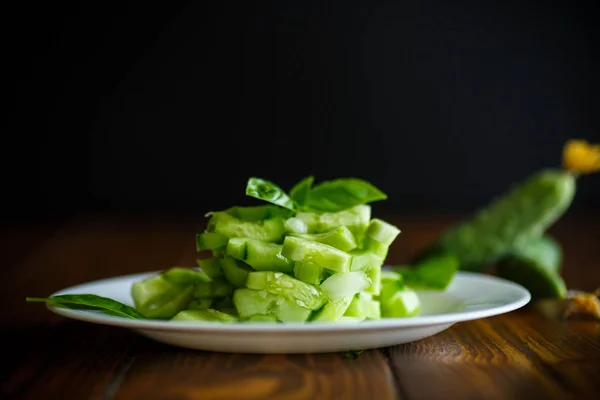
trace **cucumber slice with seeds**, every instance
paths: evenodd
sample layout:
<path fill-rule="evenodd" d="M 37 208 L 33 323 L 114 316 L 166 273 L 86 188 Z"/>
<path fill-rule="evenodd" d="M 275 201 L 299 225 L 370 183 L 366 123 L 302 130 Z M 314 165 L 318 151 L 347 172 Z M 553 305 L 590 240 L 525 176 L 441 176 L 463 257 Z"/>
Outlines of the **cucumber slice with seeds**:
<path fill-rule="evenodd" d="M 225 277 L 229 283 L 235 287 L 244 287 L 249 272 L 253 271 L 249 266 L 240 261 L 236 260 L 231 257 L 226 257 L 221 260 L 221 264 L 223 272 Z"/>
<path fill-rule="evenodd" d="M 288 259 L 298 262 L 312 263 L 333 271 L 340 272 L 345 272 L 349 271 L 351 260 L 351 256 L 347 253 L 328 245 L 292 236 L 287 236 L 284 241 L 281 254 Z"/>
<path fill-rule="evenodd" d="M 346 226 L 341 226 L 330 231 L 322 233 L 310 234 L 291 234 L 291 235 L 316 242 L 326 244 L 345 252 L 349 252 L 357 247 L 357 243 L 351 231 Z"/>
<path fill-rule="evenodd" d="M 281 254 L 282 246 L 277 244 L 264 242 L 257 240 L 246 238 L 234 238 L 229 241 L 227 248 L 227 254 L 239 260 L 243 261 L 255 270 L 279 271 L 289 274 L 293 273 L 293 263 Z"/>
<path fill-rule="evenodd" d="M 325 303 L 326 299 L 320 288 L 306 283 L 285 274 L 279 272 L 265 271 L 259 272 L 250 272 L 247 279 L 246 286 L 251 289 L 266 291 L 273 294 L 279 295 L 288 300 L 302 307 L 313 310 L 320 308 Z"/>
<path fill-rule="evenodd" d="M 228 240 L 227 236 L 214 232 L 204 232 L 196 234 L 196 248 L 197 252 L 208 250 L 216 250 L 226 246 Z"/>

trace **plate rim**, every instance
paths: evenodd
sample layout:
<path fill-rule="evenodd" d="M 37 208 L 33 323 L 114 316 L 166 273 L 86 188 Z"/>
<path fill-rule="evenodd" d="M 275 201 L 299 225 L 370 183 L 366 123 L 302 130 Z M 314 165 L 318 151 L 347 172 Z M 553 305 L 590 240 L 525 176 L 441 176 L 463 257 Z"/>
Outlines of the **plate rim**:
<path fill-rule="evenodd" d="M 391 330 L 449 324 L 490 317 L 513 311 L 527 305 L 531 300 L 531 293 L 521 285 L 489 274 L 465 271 L 458 271 L 456 277 L 473 277 L 496 284 L 507 286 L 519 294 L 518 298 L 509 303 L 476 310 L 410 317 L 406 318 L 390 318 L 375 320 L 363 321 L 359 323 L 305 322 L 296 322 L 281 324 L 271 324 L 260 322 L 228 323 L 218 322 L 209 322 L 177 321 L 137 320 L 97 313 L 85 310 L 75 310 L 57 307 L 47 304 L 47 308 L 54 313 L 67 318 L 97 324 L 114 326 L 137 330 L 146 330 L 176 332 L 194 332 L 227 334 L 252 333 L 302 333 L 309 332 L 330 333 L 367 331 L 372 330 Z M 140 278 L 154 274 L 161 271 L 150 271 L 148 272 L 120 275 L 107 278 L 94 280 L 67 287 L 52 293 L 50 296 L 71 293 L 89 285 L 106 284 L 124 279 Z"/>

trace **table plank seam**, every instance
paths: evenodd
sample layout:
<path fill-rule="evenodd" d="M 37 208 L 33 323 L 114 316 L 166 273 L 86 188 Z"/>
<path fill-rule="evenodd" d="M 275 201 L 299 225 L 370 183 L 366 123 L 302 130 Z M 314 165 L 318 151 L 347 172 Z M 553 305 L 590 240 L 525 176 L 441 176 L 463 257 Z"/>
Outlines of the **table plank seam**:
<path fill-rule="evenodd" d="M 124 361 L 111 378 L 105 388 L 103 392 L 103 400 L 114 400 L 117 394 L 129 371 L 134 363 L 136 359 L 136 355 L 130 355 L 126 361 Z"/>
<path fill-rule="evenodd" d="M 405 400 L 410 398 L 407 393 L 401 385 L 399 372 L 395 366 L 392 360 L 390 352 L 390 348 L 382 348 L 378 349 L 386 363 L 391 373 L 392 377 L 394 390 L 396 399 Z"/>

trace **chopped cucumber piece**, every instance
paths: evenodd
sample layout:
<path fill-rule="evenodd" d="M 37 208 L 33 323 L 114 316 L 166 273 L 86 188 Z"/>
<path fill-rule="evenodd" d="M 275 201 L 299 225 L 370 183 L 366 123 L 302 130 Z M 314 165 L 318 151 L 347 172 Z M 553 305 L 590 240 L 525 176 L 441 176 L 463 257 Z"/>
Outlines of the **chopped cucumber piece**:
<path fill-rule="evenodd" d="M 329 231 L 341 226 L 345 226 L 357 237 L 364 235 L 371 218 L 371 207 L 368 205 L 359 205 L 342 211 L 317 213 L 311 212 L 298 212 L 294 217 L 302 221 L 308 226 L 308 233 L 320 233 Z"/>
<path fill-rule="evenodd" d="M 405 284 L 413 289 L 428 290 L 445 290 L 453 279 L 459 267 L 459 261 L 454 255 L 444 255 L 432 256 L 424 259 L 414 266 L 396 267 L 393 270 L 401 274 Z"/>
<path fill-rule="evenodd" d="M 338 299 L 344 297 L 352 297 L 357 293 L 369 287 L 371 283 L 369 279 L 365 273 L 361 271 L 354 272 L 338 273 L 329 277 L 321 284 L 321 288 L 328 298 L 332 300 Z"/>
<path fill-rule="evenodd" d="M 277 206 L 266 205 L 264 206 L 235 206 L 228 209 L 225 212 L 243 221 L 259 221 L 274 218 L 286 218 L 292 215 L 290 211 Z"/>
<path fill-rule="evenodd" d="M 364 271 L 368 269 L 376 266 L 381 267 L 383 264 L 383 258 L 373 252 L 369 250 L 355 250 L 349 253 L 352 257 L 350 269 L 352 271 Z"/>
<path fill-rule="evenodd" d="M 234 258 L 238 260 L 245 260 L 247 257 L 247 238 L 231 238 L 227 244 L 226 251 L 227 255 Z"/>
<path fill-rule="evenodd" d="M 198 283 L 195 288 L 193 292 L 195 298 L 206 298 L 223 297 L 230 296 L 233 292 L 234 288 L 229 282 L 221 278 L 215 278 L 212 282 L 206 283 Z"/>
<path fill-rule="evenodd" d="M 207 309 L 205 310 L 185 310 L 181 311 L 174 316 L 171 320 L 174 321 L 204 321 L 227 322 L 235 322 L 239 319 L 227 313 L 212 309 Z"/>
<path fill-rule="evenodd" d="M 345 252 L 349 252 L 357 247 L 357 243 L 351 231 L 346 226 L 341 226 L 330 231 L 321 233 L 307 234 L 309 233 L 301 234 L 291 234 L 294 236 L 313 241 L 329 245 Z"/>
<path fill-rule="evenodd" d="M 388 248 L 400 233 L 400 229 L 395 226 L 388 223 L 380 219 L 374 218 L 370 222 L 366 231 L 366 236 L 371 238 L 375 240 Z"/>
<path fill-rule="evenodd" d="M 212 279 L 224 276 L 222 271 L 219 260 L 216 258 L 207 258 L 205 259 L 196 259 L 196 262 L 199 268 L 205 273 Z"/>
<path fill-rule="evenodd" d="M 277 318 L 273 316 L 269 315 L 253 315 L 245 319 L 245 321 L 250 322 L 277 322 Z"/>
<path fill-rule="evenodd" d="M 308 309 L 297 304 L 291 301 L 281 298 L 281 296 L 276 296 L 280 298 L 277 301 L 276 306 L 272 309 L 271 314 L 276 317 L 279 321 L 284 322 L 303 322 L 308 320 L 312 314 L 312 310 Z"/>
<path fill-rule="evenodd" d="M 373 299 L 373 295 L 371 293 L 363 292 L 359 292 L 354 296 L 350 305 L 343 316 L 353 317 L 364 320 L 365 319 L 380 319 L 381 317 L 380 305 L 378 301 Z"/>
<path fill-rule="evenodd" d="M 253 315 L 268 315 L 275 306 L 277 300 L 276 296 L 268 292 L 245 288 L 236 289 L 233 295 L 233 303 L 241 318 L 247 318 Z"/>
<path fill-rule="evenodd" d="M 325 278 L 326 274 L 324 269 L 318 265 L 310 262 L 296 262 L 294 266 L 294 274 L 295 278 L 300 280 L 304 282 L 316 285 L 320 284 Z"/>
<path fill-rule="evenodd" d="M 284 272 L 290 274 L 293 272 L 293 265 L 292 261 L 288 259 L 281 254 L 282 249 L 282 245 L 272 243 L 268 243 L 257 240 L 246 238 L 236 238 L 230 240 L 227 249 L 227 254 L 250 265 L 253 269 L 261 271 L 275 271 Z"/>
<path fill-rule="evenodd" d="M 345 272 L 349 271 L 351 260 L 351 256 L 347 253 L 326 244 L 320 243 L 297 237 L 290 236 L 286 236 L 282 247 L 281 254 L 288 259 L 298 262 L 308 262 L 313 263 L 330 270 L 338 272 Z"/>
<path fill-rule="evenodd" d="M 235 287 L 244 287 L 248 274 L 252 269 L 241 261 L 238 261 L 231 257 L 224 257 L 221 261 L 221 265 L 225 278 Z"/>
<path fill-rule="evenodd" d="M 208 250 L 216 250 L 226 246 L 228 240 L 227 236 L 214 232 L 204 232 L 196 234 L 196 248 L 197 252 Z"/>
<path fill-rule="evenodd" d="M 196 269 L 179 267 L 172 267 L 162 273 L 163 278 L 168 281 L 174 284 L 179 285 L 192 285 L 196 283 L 203 282 L 211 282 L 212 280 L 204 271 L 200 269 Z"/>
<path fill-rule="evenodd" d="M 380 298 L 381 310 L 381 315 L 385 318 L 398 318 L 414 316 L 418 314 L 420 310 L 420 300 L 416 293 L 412 289 L 406 288 L 404 290 L 395 292 L 391 297 Z"/>
<path fill-rule="evenodd" d="M 258 221 L 245 221 L 235 217 L 225 212 L 217 212 L 212 214 L 208 224 L 207 231 L 219 233 L 229 238 L 240 237 L 245 237 L 269 242 L 280 243 L 285 232 L 283 219 L 269 219 Z"/>
<path fill-rule="evenodd" d="M 284 224 L 286 231 L 297 234 L 305 234 L 308 232 L 308 228 L 305 222 L 300 219 L 293 217 L 288 219 L 287 219 Z"/>
<path fill-rule="evenodd" d="M 389 247 L 378 241 L 370 237 L 365 237 L 363 244 L 363 249 L 371 252 L 377 255 L 384 260 L 385 260 L 389 251 Z"/>
<path fill-rule="evenodd" d="M 213 301 L 213 299 L 207 298 L 203 299 L 195 299 L 190 302 L 186 307 L 186 309 L 193 310 L 202 310 L 210 308 L 211 305 Z"/>
<path fill-rule="evenodd" d="M 136 310 L 148 318 L 171 318 L 184 308 L 192 300 L 194 287 L 193 285 L 185 286 L 177 285 L 165 280 L 161 274 L 134 283 L 131 288 L 131 294 Z"/>
<path fill-rule="evenodd" d="M 244 288 L 236 290 L 233 297 L 235 306 L 241 318 L 247 318 L 253 315 L 269 315 L 275 317 L 278 321 L 285 322 L 302 322 L 307 320 L 311 314 L 311 310 L 304 308 L 289 300 L 277 295 L 263 291 Z"/>
<path fill-rule="evenodd" d="M 381 288 L 379 296 L 381 298 L 385 298 L 389 297 L 397 292 L 405 289 L 405 284 L 402 276 L 398 273 L 394 271 L 387 270 L 381 271 L 380 276 Z"/>
<path fill-rule="evenodd" d="M 353 295 L 348 297 L 343 297 L 337 298 L 328 302 L 313 316 L 312 321 L 338 321 L 344 314 L 348 308 L 352 301 Z"/>
<path fill-rule="evenodd" d="M 368 268 L 365 272 L 371 282 L 371 284 L 365 291 L 374 295 L 379 295 L 381 290 L 381 281 L 382 267 L 379 265 L 373 265 L 372 267 Z"/>
<path fill-rule="evenodd" d="M 266 291 L 273 294 L 279 295 L 288 300 L 289 300 L 302 307 L 314 310 L 319 308 L 325 303 L 326 299 L 322 291 L 318 287 L 308 284 L 283 273 L 268 271 L 263 271 L 259 272 L 250 272 L 247 279 L 246 286 L 251 289 Z"/>

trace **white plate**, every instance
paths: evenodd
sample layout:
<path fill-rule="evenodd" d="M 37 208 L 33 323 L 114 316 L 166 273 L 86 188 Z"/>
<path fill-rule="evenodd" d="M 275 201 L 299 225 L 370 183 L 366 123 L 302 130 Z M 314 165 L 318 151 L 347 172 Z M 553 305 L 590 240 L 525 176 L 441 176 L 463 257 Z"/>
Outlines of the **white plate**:
<path fill-rule="evenodd" d="M 530 300 L 530 293 L 520 285 L 488 275 L 464 272 L 459 272 L 445 292 L 418 292 L 422 305 L 421 315 L 416 317 L 387 319 L 354 323 L 292 323 L 284 324 L 262 323 L 232 323 L 148 321 L 109 316 L 96 311 L 75 310 L 48 306 L 50 310 L 65 317 L 88 322 L 128 328 L 154 340 L 171 345 L 202 350 L 242 353 L 315 353 L 377 348 L 415 341 L 438 333 L 458 322 L 488 317 L 512 311 L 526 305 Z M 64 289 L 53 294 L 94 294 L 111 298 L 132 306 L 130 291 L 131 284 L 157 273 L 151 272 L 96 281 Z"/>

